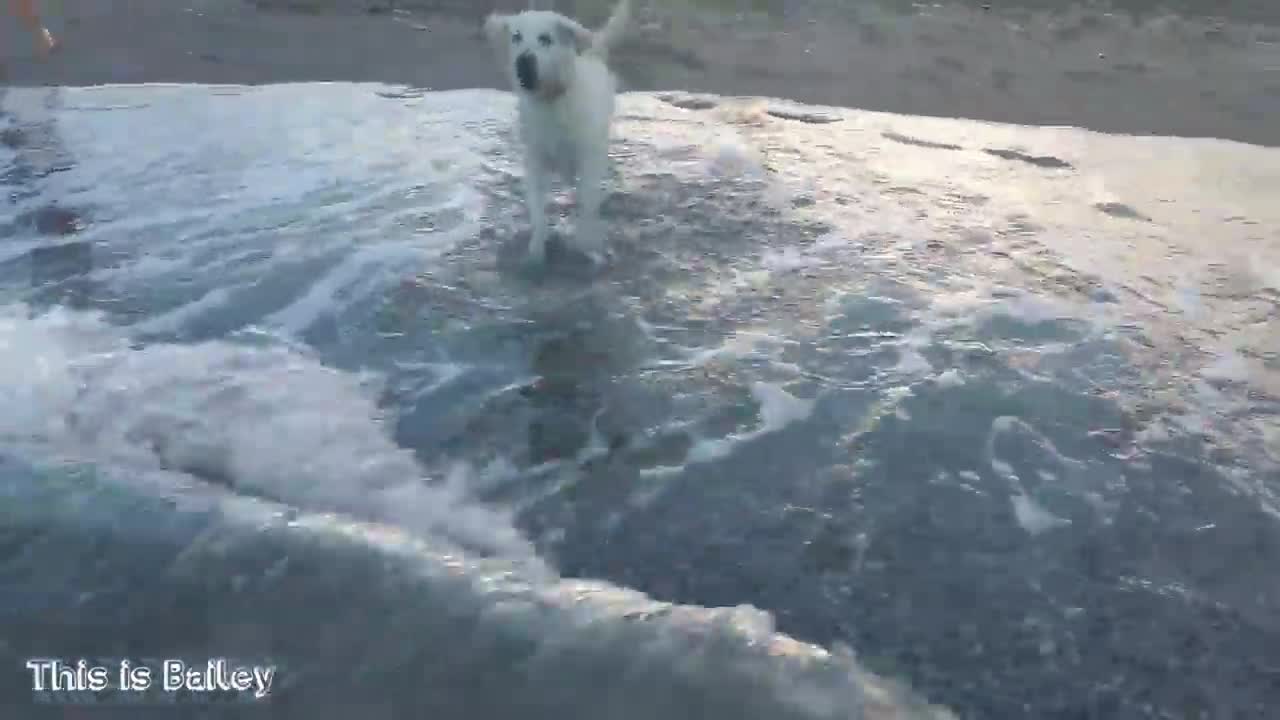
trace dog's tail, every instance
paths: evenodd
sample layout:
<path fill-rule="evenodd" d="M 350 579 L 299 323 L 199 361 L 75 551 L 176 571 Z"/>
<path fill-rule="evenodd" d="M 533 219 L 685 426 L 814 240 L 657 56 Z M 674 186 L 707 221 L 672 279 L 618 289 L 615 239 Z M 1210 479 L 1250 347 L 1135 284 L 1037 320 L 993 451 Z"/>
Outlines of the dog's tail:
<path fill-rule="evenodd" d="M 615 45 L 624 33 L 631 20 L 631 0 L 620 0 L 606 23 L 594 34 L 593 49 L 601 55 L 606 56 L 611 48 Z"/>

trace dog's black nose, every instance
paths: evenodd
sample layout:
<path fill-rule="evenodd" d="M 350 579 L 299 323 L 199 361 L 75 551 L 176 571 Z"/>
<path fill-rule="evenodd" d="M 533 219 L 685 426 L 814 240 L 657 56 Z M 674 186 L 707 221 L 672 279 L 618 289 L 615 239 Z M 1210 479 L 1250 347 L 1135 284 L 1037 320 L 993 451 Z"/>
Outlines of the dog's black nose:
<path fill-rule="evenodd" d="M 526 90 L 534 90 L 537 80 L 536 62 L 534 56 L 530 53 L 524 53 L 517 57 L 515 64 L 516 76 L 522 88 Z"/>

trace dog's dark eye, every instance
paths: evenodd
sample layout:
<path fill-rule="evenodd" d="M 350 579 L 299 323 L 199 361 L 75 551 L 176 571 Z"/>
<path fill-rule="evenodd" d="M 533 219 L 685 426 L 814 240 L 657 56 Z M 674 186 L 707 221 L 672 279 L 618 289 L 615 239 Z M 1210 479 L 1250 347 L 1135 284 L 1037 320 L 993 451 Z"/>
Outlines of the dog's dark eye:
<path fill-rule="evenodd" d="M 541 45 L 545 47 L 549 47 L 552 43 L 552 38 L 550 34 L 544 33 L 538 36 L 538 41 Z"/>
<path fill-rule="evenodd" d="M 513 43 L 518 43 L 522 42 L 522 34 L 519 32 L 515 32 L 512 36 Z"/>

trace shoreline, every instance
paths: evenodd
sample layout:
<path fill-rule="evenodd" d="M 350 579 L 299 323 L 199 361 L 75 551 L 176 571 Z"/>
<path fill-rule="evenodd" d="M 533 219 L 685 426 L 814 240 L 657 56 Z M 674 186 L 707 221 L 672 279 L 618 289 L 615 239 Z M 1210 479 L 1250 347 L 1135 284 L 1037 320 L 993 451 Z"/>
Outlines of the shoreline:
<path fill-rule="evenodd" d="M 1267 146 L 1280 145 L 1280 26 L 1167 15 L 1138 17 L 1077 7 L 1054 12 L 950 5 L 931 6 L 910 14 L 879 4 L 835 8 L 791 1 L 782 11 L 739 14 L 709 9 L 679 12 L 640 3 L 632 34 L 615 53 L 611 63 L 624 89 L 774 97 L 798 102 L 904 114 L 1040 126 L 1073 126 L 1108 133 L 1220 138 Z M 0 34 L 4 84 L 15 86 L 126 84 L 140 83 L 261 84 L 316 81 L 381 82 L 431 90 L 503 87 L 501 76 L 479 33 L 479 21 L 493 3 L 479 3 L 465 10 L 453 0 L 361 0 L 346 11 L 298 11 L 321 0 L 288 0 L 294 9 L 260 9 L 246 0 L 193 0 L 178 7 L 160 0 L 130 3 L 127 17 L 107 5 L 50 7 L 45 20 L 64 45 L 50 60 L 38 60 L 13 27 Z M 595 7 L 575 13 L 590 24 L 600 12 Z M 257 0 L 257 5 L 276 5 L 287 0 Z"/>

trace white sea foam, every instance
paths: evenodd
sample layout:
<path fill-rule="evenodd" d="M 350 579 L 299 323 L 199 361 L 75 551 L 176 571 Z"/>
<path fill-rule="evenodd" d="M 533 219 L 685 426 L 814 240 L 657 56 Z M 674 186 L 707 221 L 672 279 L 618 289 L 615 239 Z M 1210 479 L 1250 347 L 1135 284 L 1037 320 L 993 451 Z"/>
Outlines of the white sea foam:
<path fill-rule="evenodd" d="M 1018 494 L 1011 497 L 1014 513 L 1018 523 L 1025 531 L 1034 536 L 1062 526 L 1069 525 L 1070 521 L 1056 516 L 1046 510 L 1032 498 L 1027 495 Z"/>
<path fill-rule="evenodd" d="M 96 317 L 59 310 L 30 319 L 24 306 L 7 306 L 0 317 L 0 403 L 12 410 L 0 416 L 0 438 L 4 443 L 87 462 L 102 462 L 117 466 L 182 471 L 250 493 L 318 510 L 334 510 L 454 539 L 467 545 L 510 555 L 530 555 L 530 548 L 504 514 L 469 501 L 461 483 L 434 484 L 422 472 L 410 452 L 391 442 L 376 403 L 376 379 L 338 372 L 288 347 L 250 347 L 224 342 L 133 346 L 127 334 Z"/>
<path fill-rule="evenodd" d="M 376 298 L 478 229 L 484 203 L 472 183 L 491 137 L 466 127 L 449 97 L 438 94 L 392 102 L 376 94 L 377 86 L 287 85 L 264 88 L 230 88 L 218 94 L 198 86 L 105 87 L 61 90 L 64 108 L 55 113 L 61 142 L 75 162 L 72 171 L 46 177 L 47 192 L 68 208 L 93 208 L 94 220 L 80 236 L 110 263 L 100 263 L 90 276 L 101 289 L 121 297 L 146 293 L 168 315 L 149 319 L 147 329 L 162 332 L 225 310 L 237 289 L 266 285 L 281 288 L 259 321 L 292 333 L 302 332 L 320 319 Z M 13 92 L 8 100 L 29 123 L 42 91 Z M 296 121 L 300 113 L 312 120 L 303 128 Z M 138 142 L 139 128 L 146 128 L 146 142 Z"/>
<path fill-rule="evenodd" d="M 958 387 L 964 385 L 966 381 L 963 374 L 957 369 L 952 368 L 939 373 L 933 380 L 939 387 L 948 388 Z"/>
<path fill-rule="evenodd" d="M 778 385 L 764 382 L 756 382 L 751 385 L 751 393 L 759 405 L 760 424 L 754 429 L 745 433 L 719 438 L 699 438 L 690 448 L 686 461 L 690 463 L 712 462 L 729 456 L 738 447 L 771 433 L 777 432 L 792 424 L 804 421 L 812 414 L 816 400 L 795 397 Z"/>

